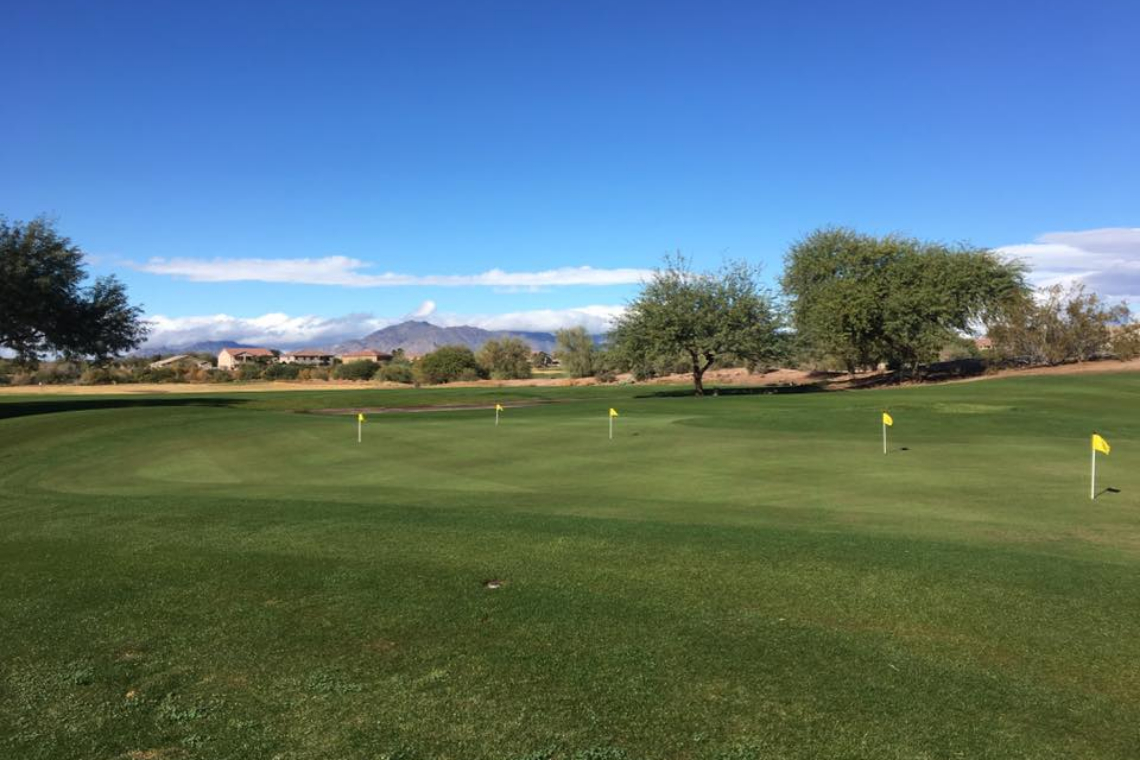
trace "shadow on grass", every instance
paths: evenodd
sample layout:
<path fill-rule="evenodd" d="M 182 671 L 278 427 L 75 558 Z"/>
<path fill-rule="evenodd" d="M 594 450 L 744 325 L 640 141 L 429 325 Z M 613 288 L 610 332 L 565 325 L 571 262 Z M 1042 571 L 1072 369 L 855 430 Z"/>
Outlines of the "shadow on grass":
<path fill-rule="evenodd" d="M 724 396 L 781 395 L 822 392 L 826 391 L 826 382 L 793 385 L 767 386 L 722 387 L 705 388 L 705 397 Z M 671 389 L 639 394 L 634 398 L 661 398 L 694 397 L 694 389 Z"/>
<path fill-rule="evenodd" d="M 80 411 L 117 409 L 126 408 L 201 407 L 227 408 L 246 403 L 246 400 L 231 397 L 209 398 L 198 397 L 192 398 L 134 398 L 110 397 L 79 399 L 58 398 L 30 401 L 8 402 L 0 402 L 0 420 L 29 416 Z"/>

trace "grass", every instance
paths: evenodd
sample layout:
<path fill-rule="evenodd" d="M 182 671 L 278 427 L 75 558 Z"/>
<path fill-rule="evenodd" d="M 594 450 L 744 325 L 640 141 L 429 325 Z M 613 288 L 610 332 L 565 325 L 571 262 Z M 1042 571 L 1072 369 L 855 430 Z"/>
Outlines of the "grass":
<path fill-rule="evenodd" d="M 1140 375 L 1042 377 L 887 391 L 686 398 L 658 388 L 526 388 L 136 397 L 6 397 L 0 400 L 0 756 L 16 758 L 562 758 L 580 760 L 807 758 L 1134 758 L 1140 755 L 1140 467 Z M 358 446 L 353 418 L 297 412 L 328 407 L 492 403 L 500 401 L 556 402 L 508 409 L 498 430 L 487 410 L 371 415 Z M 1119 491 L 1088 500 L 1088 434 L 1095 427 L 1114 444 L 1114 454 L 1100 463 L 1101 484 Z M 888 457 L 881 454 L 877 413 L 886 406 L 896 418 Z M 606 441 L 607 407 L 620 409 L 615 441 Z"/>

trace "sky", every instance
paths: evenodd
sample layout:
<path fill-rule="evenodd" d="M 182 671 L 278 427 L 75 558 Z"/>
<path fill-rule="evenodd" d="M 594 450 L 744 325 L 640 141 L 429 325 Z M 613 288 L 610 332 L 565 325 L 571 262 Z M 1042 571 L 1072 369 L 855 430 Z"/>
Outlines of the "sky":
<path fill-rule="evenodd" d="M 117 274 L 154 323 L 153 346 L 220 338 L 260 344 L 325 344 L 412 317 L 443 324 L 543 330 L 578 324 L 602 332 L 665 254 L 681 251 L 699 268 L 714 268 L 730 257 L 758 263 L 774 281 L 788 246 L 815 228 L 831 225 L 995 248 L 1027 260 L 1038 283 L 1081 280 L 1111 299 L 1140 298 L 1140 9 L 1136 2 L 589 2 L 115 2 L 9 3 L 0 50 L 0 214 L 19 221 L 45 214 L 87 253 L 92 275 Z"/>

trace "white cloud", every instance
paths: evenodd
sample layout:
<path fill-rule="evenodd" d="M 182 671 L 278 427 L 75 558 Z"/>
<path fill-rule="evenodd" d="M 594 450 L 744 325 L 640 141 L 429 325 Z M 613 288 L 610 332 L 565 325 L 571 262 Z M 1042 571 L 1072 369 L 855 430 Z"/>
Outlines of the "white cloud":
<path fill-rule="evenodd" d="M 509 272 L 497 269 L 470 275 L 413 275 L 393 273 L 370 274 L 365 271 L 371 266 L 367 261 L 340 256 L 319 258 L 283 259 L 235 259 L 155 258 L 134 267 L 140 271 L 198 282 L 222 282 L 245 281 L 363 287 L 436 286 L 444 287 L 481 286 L 500 288 L 535 288 L 580 285 L 614 285 L 638 283 L 651 276 L 651 270 L 632 268 L 603 269 L 587 266 L 559 268 L 535 272 Z"/>
<path fill-rule="evenodd" d="M 181 317 L 150 316 L 152 331 L 146 345 L 152 347 L 177 347 L 199 342 L 228 340 L 245 344 L 285 347 L 328 345 L 362 337 L 374 331 L 398 322 L 403 319 L 379 318 L 369 314 L 353 314 L 332 318 L 309 315 L 293 316 L 282 313 L 272 313 L 246 319 L 224 314 Z M 594 305 L 558 310 L 524 311 L 494 315 L 435 314 L 435 302 L 427 301 L 408 318 L 434 317 L 430 321 L 441 326 L 469 325 L 494 330 L 550 332 L 564 327 L 585 326 L 591 333 L 600 333 L 608 330 L 614 318 L 624 310 L 623 306 Z"/>
<path fill-rule="evenodd" d="M 619 305 L 593 305 L 581 307 L 557 310 L 533 310 L 491 315 L 459 315 L 445 314 L 432 321 L 443 326 L 471 325 L 490 330 L 549 332 L 568 327 L 584 326 L 590 333 L 607 333 L 615 319 L 627 308 Z"/>
<path fill-rule="evenodd" d="M 409 314 L 409 318 L 418 319 L 423 319 L 434 313 L 436 309 L 436 303 L 431 300 L 425 300 L 418 308 Z"/>
<path fill-rule="evenodd" d="M 1039 286 L 1082 282 L 1105 298 L 1114 301 L 1121 300 L 1140 301 L 1140 228 L 1102 228 L 1075 232 L 1054 232 L 1041 235 L 1032 243 L 1005 246 L 997 249 L 999 253 L 1020 259 L 1030 267 L 1032 281 Z"/>
<path fill-rule="evenodd" d="M 197 342 L 227 340 L 245 344 L 279 346 L 332 343 L 363 336 L 396 321 L 376 318 L 368 314 L 353 314 L 332 318 L 309 315 L 293 316 L 282 313 L 271 313 L 251 318 L 237 317 L 225 314 L 178 317 L 158 315 L 146 317 L 153 327 L 146 344 L 150 346 L 182 346 Z"/>

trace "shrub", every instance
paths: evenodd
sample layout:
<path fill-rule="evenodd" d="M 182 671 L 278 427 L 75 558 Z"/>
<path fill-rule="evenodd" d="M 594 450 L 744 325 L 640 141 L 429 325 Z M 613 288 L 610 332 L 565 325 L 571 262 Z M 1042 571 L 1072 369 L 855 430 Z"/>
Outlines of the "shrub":
<path fill-rule="evenodd" d="M 531 348 L 522 340 L 513 336 L 501 339 L 494 339 L 486 342 L 480 350 L 478 357 L 479 364 L 493 379 L 525 379 L 531 377 Z"/>
<path fill-rule="evenodd" d="M 465 346 L 445 346 L 424 356 L 416 366 L 416 374 L 420 381 L 429 384 L 441 384 L 459 380 L 480 379 L 484 377 L 484 371 L 477 361 L 473 352 Z"/>
<path fill-rule="evenodd" d="M 562 367 L 573 377 L 589 377 L 595 373 L 595 347 L 593 339 L 584 327 L 575 327 L 557 331 L 555 356 L 560 362 Z"/>
<path fill-rule="evenodd" d="M 412 366 L 408 363 L 404 362 L 391 362 L 381 367 L 379 375 L 381 379 L 388 382 L 392 382 L 410 384 L 414 382 Z"/>
<path fill-rule="evenodd" d="M 112 383 L 115 379 L 110 371 L 104 368 L 94 367 L 88 367 L 81 375 L 79 382 L 84 385 L 91 385 L 108 384 Z"/>
<path fill-rule="evenodd" d="M 333 371 L 333 377 L 343 380 L 364 381 L 371 380 L 379 369 L 378 365 L 370 361 L 364 360 L 362 361 L 353 361 L 337 365 Z"/>
<path fill-rule="evenodd" d="M 263 378 L 269 380 L 296 380 L 299 376 L 301 372 L 301 367 L 295 364 L 284 364 L 278 363 L 267 366 L 263 374 Z"/>
<path fill-rule="evenodd" d="M 1111 345 L 1112 353 L 1120 360 L 1128 361 L 1140 357 L 1140 323 L 1134 323 L 1117 328 L 1112 334 Z"/>
<path fill-rule="evenodd" d="M 255 361 L 241 365 L 238 369 L 236 375 L 237 380 L 243 381 L 260 380 L 264 375 L 265 367 Z"/>

